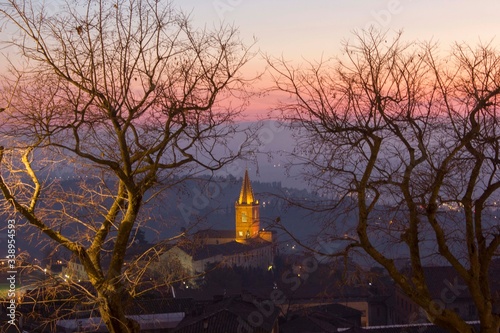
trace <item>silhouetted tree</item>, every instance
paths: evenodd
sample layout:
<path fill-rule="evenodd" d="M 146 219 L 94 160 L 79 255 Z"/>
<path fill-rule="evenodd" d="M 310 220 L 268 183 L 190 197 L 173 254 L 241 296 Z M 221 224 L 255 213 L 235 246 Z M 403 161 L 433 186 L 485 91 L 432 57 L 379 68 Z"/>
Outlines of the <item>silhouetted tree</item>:
<path fill-rule="evenodd" d="M 469 292 L 477 309 L 481 332 L 499 332 L 500 316 L 494 310 L 495 299 L 489 274 L 491 263 L 499 253 L 500 232 L 496 218 L 500 183 L 499 159 L 500 153 L 500 55 L 492 44 L 473 46 L 456 44 L 448 54 L 429 43 L 402 43 L 399 33 L 395 37 L 372 30 L 356 34 L 355 43 L 345 42 L 342 55 L 335 59 L 295 67 L 283 59 L 268 59 L 274 71 L 277 90 L 288 94 L 279 107 L 285 120 L 296 130 L 297 145 L 292 155 L 296 164 L 301 164 L 311 185 L 328 199 L 313 209 L 331 212 L 332 220 L 322 228 L 321 242 L 337 244 L 337 249 L 324 254 L 333 256 L 343 254 L 352 249 L 361 248 L 388 272 L 398 286 L 424 310 L 431 321 L 453 332 L 470 332 L 474 330 L 446 302 L 450 293 Z M 423 266 L 432 261 L 451 265 L 465 286 L 456 286 L 455 290 L 447 290 L 446 299 L 433 299 L 428 287 L 437 281 L 426 280 Z M 348 214 L 356 221 L 353 227 L 341 220 Z M 409 265 L 402 269 L 396 262 L 406 257 Z M 315 247 L 320 252 L 328 247 Z"/>
<path fill-rule="evenodd" d="M 248 48 L 239 40 L 236 28 L 225 26 L 211 30 L 193 28 L 188 18 L 169 3 L 150 0 L 120 0 L 112 2 L 93 0 L 58 3 L 57 11 L 51 12 L 37 1 L 23 0 L 7 0 L 0 7 L 1 26 L 11 33 L 2 36 L 5 50 L 19 57 L 20 62 L 13 63 L 10 74 L 5 75 L 1 96 L 0 190 L 4 198 L 3 209 L 15 211 L 55 243 L 68 249 L 83 265 L 95 292 L 94 298 L 102 319 L 110 332 L 138 332 L 138 324 L 125 317 L 124 305 L 129 297 L 129 281 L 124 278 L 124 261 L 132 231 L 149 222 L 145 209 L 147 203 L 154 201 L 156 193 L 167 188 L 174 177 L 176 182 L 202 170 L 216 170 L 239 157 L 246 145 L 244 141 L 239 151 L 232 151 L 227 144 L 240 130 L 233 122 L 243 109 L 247 95 L 247 83 L 239 72 L 250 57 Z M 66 188 L 52 178 L 54 168 L 61 173 L 70 170 L 80 178 L 76 188 Z"/>

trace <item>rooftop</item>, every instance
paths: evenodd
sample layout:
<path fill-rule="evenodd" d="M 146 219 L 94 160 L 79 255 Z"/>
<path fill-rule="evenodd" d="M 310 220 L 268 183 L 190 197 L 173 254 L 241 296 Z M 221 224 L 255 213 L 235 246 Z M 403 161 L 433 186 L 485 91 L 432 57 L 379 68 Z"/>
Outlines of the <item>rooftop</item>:
<path fill-rule="evenodd" d="M 203 229 L 205 230 L 200 230 L 195 233 L 194 232 L 194 237 L 197 238 L 227 238 L 234 239 L 235 237 L 235 230 L 231 230 L 211 229 Z"/>
<path fill-rule="evenodd" d="M 179 245 L 179 248 L 193 257 L 193 260 L 200 260 L 220 255 L 224 256 L 233 255 L 241 253 L 268 246 L 271 244 L 266 241 L 259 238 L 254 239 L 249 239 L 244 243 L 233 241 L 221 244 L 210 244 L 197 247 L 190 247 L 182 245 Z"/>
<path fill-rule="evenodd" d="M 232 297 L 206 306 L 203 314 L 196 316 L 186 316 L 176 329 L 172 332 L 179 333 L 197 333 L 201 332 L 208 333 L 235 332 L 244 332 L 251 328 L 251 332 L 258 333 L 271 332 L 279 314 L 277 307 L 267 316 L 262 316 L 263 320 L 262 324 L 256 327 L 247 322 L 249 315 L 253 313 L 260 313 L 256 305 L 252 302 L 244 300 L 240 297 Z"/>
<path fill-rule="evenodd" d="M 243 180 L 242 186 L 239 197 L 238 202 L 238 204 L 255 204 L 257 203 L 255 199 L 252 187 L 249 178 L 248 174 L 248 170 L 245 170 L 245 174 Z"/>

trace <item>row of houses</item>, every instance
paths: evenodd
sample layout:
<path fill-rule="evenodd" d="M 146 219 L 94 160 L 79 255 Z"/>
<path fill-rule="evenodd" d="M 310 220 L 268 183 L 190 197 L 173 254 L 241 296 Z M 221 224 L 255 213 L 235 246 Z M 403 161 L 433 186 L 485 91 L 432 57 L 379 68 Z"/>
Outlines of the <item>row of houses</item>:
<path fill-rule="evenodd" d="M 350 275 L 350 282 L 340 279 L 329 265 L 316 265 L 314 271 L 305 267 L 302 263 L 315 258 L 304 256 L 280 256 L 281 268 L 275 261 L 278 254 L 276 235 L 260 227 L 259 201 L 254 196 L 249 177 L 246 171 L 239 196 L 235 204 L 235 226 L 233 230 L 220 230 L 212 229 L 200 230 L 175 243 L 163 242 L 153 245 L 133 245 L 125 267 L 140 266 L 146 267 L 151 278 L 162 278 L 170 270 L 182 270 L 187 281 L 194 276 L 205 276 L 208 267 L 242 269 L 247 278 L 232 290 L 226 285 L 190 288 L 175 285 L 162 297 L 135 299 L 127 308 L 127 315 L 139 323 L 143 332 L 264 332 L 268 333 L 321 332 L 392 332 L 402 325 L 410 331 L 417 327 L 436 328 L 428 325 L 427 317 L 413 301 L 405 295 L 383 271 L 375 269 L 359 276 L 360 267 L 346 268 L 341 275 Z M 107 332 L 93 306 L 84 307 L 77 290 L 72 285 L 85 286 L 88 278 L 82 265 L 75 258 L 66 261 L 59 260 L 47 267 L 44 273 L 63 282 L 58 287 L 62 298 L 70 300 L 68 304 L 59 304 L 57 293 L 53 296 L 58 311 L 72 304 L 78 308 L 76 312 L 55 321 L 53 329 L 62 332 Z M 471 298 L 454 269 L 450 267 L 425 267 L 425 273 L 427 281 L 432 281 L 430 292 L 441 306 L 453 310 L 466 320 L 477 320 L 477 312 Z M 37 289 L 28 294 L 34 302 L 25 309 L 27 315 L 40 300 L 48 300 L 45 290 Z M 251 279 L 252 270 L 267 271 L 271 278 L 269 282 L 259 284 L 258 277 Z M 493 287 L 499 292 L 498 272 L 492 274 Z M 49 308 L 40 308 L 35 311 L 49 315 L 57 310 Z"/>
<path fill-rule="evenodd" d="M 191 298 L 138 299 L 125 308 L 127 316 L 140 324 L 141 332 L 152 333 L 203 333 L 240 332 L 279 333 L 320 333 L 324 332 L 373 333 L 420 332 L 440 333 L 446 331 L 427 322 L 420 322 L 373 326 L 363 326 L 362 318 L 363 312 L 340 303 L 331 302 L 319 305 L 313 305 L 289 311 L 285 317 L 275 299 L 264 299 L 247 293 L 239 295 L 222 296 L 207 300 L 198 300 Z M 59 333 L 92 332 L 108 332 L 96 311 L 89 311 L 86 316 L 70 316 L 47 323 L 29 321 L 28 309 L 21 306 L 18 310 L 18 320 L 23 323 L 22 329 L 26 332 L 55 332 Z M 0 316 L 5 317 L 6 305 L 2 304 L 0 308 Z M 478 320 L 468 322 L 473 325 L 478 326 Z M 43 309 L 41 315 L 51 310 Z M 23 320 L 25 314 L 27 319 Z"/>
<path fill-rule="evenodd" d="M 193 276 L 203 273 L 209 265 L 215 264 L 248 268 L 266 269 L 273 264 L 275 255 L 277 251 L 275 233 L 262 229 L 260 225 L 260 202 L 255 198 L 247 170 L 243 179 L 239 196 L 235 203 L 235 220 L 234 229 L 229 230 L 211 229 L 199 230 L 175 243 L 163 242 L 147 247 L 132 245 L 127 256 L 128 264 L 134 263 L 148 267 L 152 274 L 163 272 L 163 268 L 170 265 L 174 261 L 178 264 L 189 274 Z M 88 277 L 83 267 L 76 258 L 72 258 L 63 265 L 59 261 L 47 267 L 53 274 L 60 275 L 62 279 L 76 281 L 88 281 Z M 140 256 L 144 263 L 137 263 L 137 256 Z"/>

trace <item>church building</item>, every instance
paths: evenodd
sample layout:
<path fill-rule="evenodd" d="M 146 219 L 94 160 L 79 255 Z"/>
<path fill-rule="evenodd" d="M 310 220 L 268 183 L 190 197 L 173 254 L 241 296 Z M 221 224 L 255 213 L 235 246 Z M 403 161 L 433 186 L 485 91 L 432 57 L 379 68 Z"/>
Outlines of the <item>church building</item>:
<path fill-rule="evenodd" d="M 259 237 L 260 226 L 259 203 L 255 198 L 248 174 L 248 170 L 246 170 L 244 175 L 243 182 L 239 197 L 235 204 L 235 220 L 236 222 L 235 227 L 236 235 L 235 237 L 236 241 L 244 242 L 246 240 Z"/>
<path fill-rule="evenodd" d="M 208 229 L 200 230 L 183 242 L 177 244 L 160 256 L 159 265 L 164 260 L 179 260 L 183 267 L 193 274 L 204 272 L 208 265 L 217 263 L 222 265 L 266 269 L 273 264 L 275 247 L 272 232 L 260 229 L 259 201 L 255 197 L 248 174 L 246 169 L 239 196 L 235 204 L 235 230 Z"/>

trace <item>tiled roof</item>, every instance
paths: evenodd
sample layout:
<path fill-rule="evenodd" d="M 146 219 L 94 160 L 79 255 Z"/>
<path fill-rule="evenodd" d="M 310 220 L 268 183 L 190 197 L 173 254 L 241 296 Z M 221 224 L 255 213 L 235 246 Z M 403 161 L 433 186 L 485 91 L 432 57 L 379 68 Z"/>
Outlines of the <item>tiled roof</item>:
<path fill-rule="evenodd" d="M 205 230 L 200 230 L 195 233 L 194 236 L 196 238 L 227 238 L 234 239 L 235 237 L 235 230 L 231 230 L 211 229 L 203 229 Z"/>
<path fill-rule="evenodd" d="M 241 332 L 264 333 L 268 333 L 272 332 L 272 327 L 268 328 L 260 326 L 254 327 L 245 322 L 243 318 L 239 317 L 228 310 L 222 310 L 218 312 L 205 317 L 199 318 L 200 319 L 188 325 L 184 325 L 180 323 L 178 328 L 171 332 L 176 333 L 224 333 Z"/>
<path fill-rule="evenodd" d="M 193 260 L 200 260 L 220 255 L 224 256 L 233 255 L 241 253 L 268 246 L 270 246 L 270 243 L 264 241 L 262 242 L 258 240 L 252 240 L 245 243 L 242 243 L 234 241 L 216 245 L 205 245 L 197 247 L 191 247 L 189 248 L 179 244 L 179 248 L 193 257 Z"/>
<path fill-rule="evenodd" d="M 314 311 L 334 314 L 336 316 L 345 318 L 352 317 L 361 316 L 362 312 L 356 309 L 337 303 L 333 303 L 331 304 L 321 305 L 308 308 L 306 309 L 309 311 Z"/>
<path fill-rule="evenodd" d="M 339 304 L 326 304 L 323 305 L 308 307 L 294 311 L 289 317 L 293 319 L 282 325 L 281 328 L 284 333 L 315 332 L 336 332 L 336 327 L 346 327 L 361 326 L 361 320 L 362 312 L 358 310 Z"/>
<path fill-rule="evenodd" d="M 213 304 L 207 305 L 204 309 L 204 313 L 197 316 L 187 316 L 173 332 L 178 333 L 197 333 L 201 332 L 206 333 L 245 332 L 250 328 L 253 333 L 267 333 L 271 332 L 276 321 L 279 312 L 277 308 L 270 315 L 263 315 L 259 310 L 256 305 L 249 301 L 245 301 L 239 297 L 232 297 Z M 254 326 L 246 320 L 254 315 L 262 319 L 261 325 Z"/>
<path fill-rule="evenodd" d="M 160 299 L 135 299 L 129 307 L 127 307 L 126 311 L 126 315 L 158 314 L 165 313 L 178 313 L 176 312 L 193 313 L 195 306 L 193 299 L 179 298 L 162 298 Z"/>
<path fill-rule="evenodd" d="M 311 333 L 324 333 L 337 332 L 337 328 L 333 325 L 326 321 L 318 318 L 310 317 L 299 317 L 285 323 L 280 326 L 280 332 L 285 333 L 302 333 L 306 332 Z"/>

